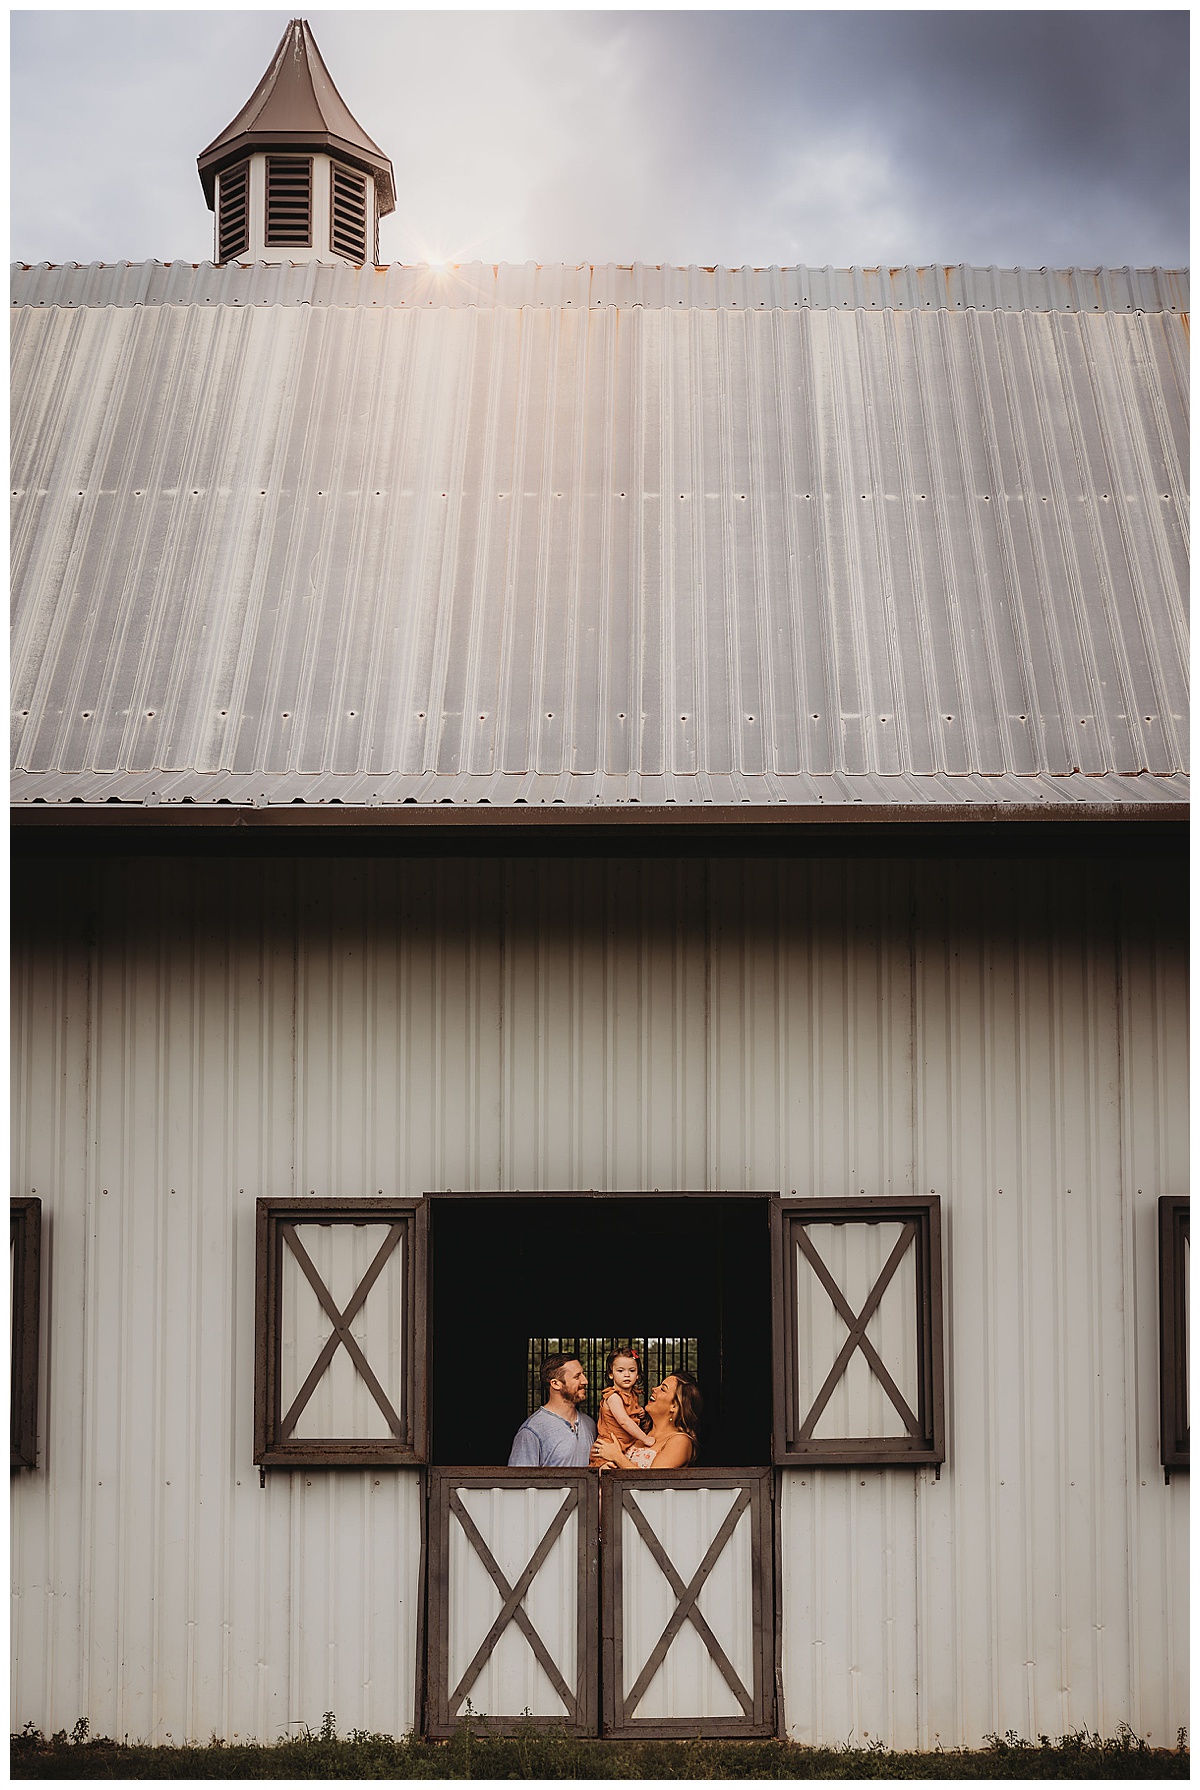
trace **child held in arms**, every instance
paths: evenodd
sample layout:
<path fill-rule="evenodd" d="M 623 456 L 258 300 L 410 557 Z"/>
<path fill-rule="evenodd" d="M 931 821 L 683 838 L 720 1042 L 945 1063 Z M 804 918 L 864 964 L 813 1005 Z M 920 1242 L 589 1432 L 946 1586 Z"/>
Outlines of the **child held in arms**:
<path fill-rule="evenodd" d="M 653 1448 L 646 1449 L 647 1438 L 639 1422 L 645 1414 L 637 1392 L 640 1369 L 636 1353 L 631 1349 L 616 1348 L 608 1354 L 606 1365 L 606 1386 L 601 1398 L 597 1421 L 597 1438 L 615 1443 L 634 1463 L 648 1465 L 653 1458 Z M 644 1449 L 648 1457 L 644 1463 L 638 1460 L 639 1452 Z"/>

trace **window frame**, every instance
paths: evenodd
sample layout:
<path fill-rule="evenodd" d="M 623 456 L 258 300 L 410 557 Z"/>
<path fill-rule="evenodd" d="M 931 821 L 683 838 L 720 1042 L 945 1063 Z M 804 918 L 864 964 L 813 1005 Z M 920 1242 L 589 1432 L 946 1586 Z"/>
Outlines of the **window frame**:
<path fill-rule="evenodd" d="M 1161 1463 L 1168 1477 L 1172 1471 L 1188 1471 L 1190 1464 L 1190 1430 L 1188 1419 L 1187 1301 L 1184 1241 L 1190 1239 L 1190 1196 L 1163 1195 L 1158 1202 L 1159 1262 L 1159 1321 L 1160 1445 Z"/>
<path fill-rule="evenodd" d="M 10 1198 L 10 1248 L 12 1259 L 10 1446 L 12 1468 L 37 1468 L 40 1321 L 41 1201 L 37 1196 L 15 1196 Z"/>
<path fill-rule="evenodd" d="M 941 1236 L 941 1205 L 939 1195 L 921 1196 L 772 1199 L 771 1206 L 772 1250 L 772 1315 L 774 1348 L 772 1457 L 777 1466 L 836 1467 L 879 1465 L 940 1468 L 946 1459 Z M 917 1330 L 918 1436 L 801 1439 L 796 1353 L 796 1291 L 794 1230 L 811 1222 L 840 1223 L 901 1222 L 915 1227 Z"/>
<path fill-rule="evenodd" d="M 400 1466 L 425 1464 L 428 1458 L 427 1339 L 426 1283 L 428 1208 L 423 1199 L 373 1198 L 261 1197 L 257 1200 L 254 1425 L 254 1462 L 261 1467 L 348 1466 Z M 404 1396 L 401 1403 L 406 1432 L 401 1436 L 361 1438 L 331 1437 L 281 1438 L 282 1256 L 286 1224 L 401 1224 L 405 1259 Z"/>

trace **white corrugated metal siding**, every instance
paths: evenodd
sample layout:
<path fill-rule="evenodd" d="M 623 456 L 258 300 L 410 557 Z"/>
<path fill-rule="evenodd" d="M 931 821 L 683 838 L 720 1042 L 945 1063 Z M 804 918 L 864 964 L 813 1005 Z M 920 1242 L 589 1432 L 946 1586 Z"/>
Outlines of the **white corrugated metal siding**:
<path fill-rule="evenodd" d="M 85 868 L 27 862 L 15 890 L 13 1189 L 44 1200 L 46 1309 L 40 1468 L 13 1479 L 13 1720 L 143 1736 L 275 1735 L 332 1707 L 342 1727 L 406 1728 L 412 1719 L 420 1522 L 414 1472 L 273 1473 L 261 1492 L 252 1463 L 254 1196 L 412 1194 L 431 1188 L 699 1188 L 837 1194 L 937 1191 L 944 1204 L 948 1458 L 945 1471 L 792 1469 L 782 1473 L 783 1683 L 790 1732 L 833 1743 L 863 1732 L 903 1745 L 1129 1723 L 1161 1742 L 1187 1721 L 1187 1479 L 1158 1468 L 1156 1199 L 1187 1188 L 1186 917 L 1153 864 L 1088 862 L 138 861 Z"/>

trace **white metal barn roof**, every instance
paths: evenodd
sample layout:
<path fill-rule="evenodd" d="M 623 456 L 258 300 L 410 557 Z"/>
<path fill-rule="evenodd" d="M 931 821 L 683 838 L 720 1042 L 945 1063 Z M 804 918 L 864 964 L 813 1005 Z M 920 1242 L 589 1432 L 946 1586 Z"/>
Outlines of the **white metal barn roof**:
<path fill-rule="evenodd" d="M 1187 277 L 1176 273 L 945 269 L 397 268 L 149 265 L 14 269 L 13 452 L 14 802 L 390 806 L 398 804 L 786 805 L 798 814 L 863 804 L 900 813 L 1122 811 L 1186 799 Z"/>

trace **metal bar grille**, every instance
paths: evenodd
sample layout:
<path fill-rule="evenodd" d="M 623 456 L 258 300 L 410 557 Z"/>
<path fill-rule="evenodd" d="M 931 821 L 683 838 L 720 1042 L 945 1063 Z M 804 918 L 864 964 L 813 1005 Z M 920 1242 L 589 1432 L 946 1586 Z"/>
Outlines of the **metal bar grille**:
<path fill-rule="evenodd" d="M 572 1355 L 581 1362 L 588 1380 L 586 1408 L 594 1418 L 605 1384 L 605 1363 L 608 1353 L 616 1347 L 628 1347 L 636 1352 L 641 1366 L 639 1389 L 643 1404 L 647 1393 L 669 1372 L 683 1369 L 699 1381 L 698 1358 L 698 1340 L 694 1337 L 548 1337 L 529 1339 L 527 1356 L 528 1376 L 528 1415 L 544 1403 L 540 1377 L 541 1362 L 548 1356 L 556 1354 Z"/>
<path fill-rule="evenodd" d="M 219 183 L 219 222 L 218 257 L 221 262 L 226 262 L 248 251 L 248 235 L 249 163 L 244 161 L 221 173 Z"/>
<path fill-rule="evenodd" d="M 334 252 L 343 255 L 360 264 L 365 262 L 367 241 L 367 194 L 365 177 L 335 164 L 332 168 L 331 199 L 331 246 Z"/>
<path fill-rule="evenodd" d="M 268 245 L 311 246 L 312 163 L 310 158 L 269 156 L 267 160 L 266 241 Z"/>

